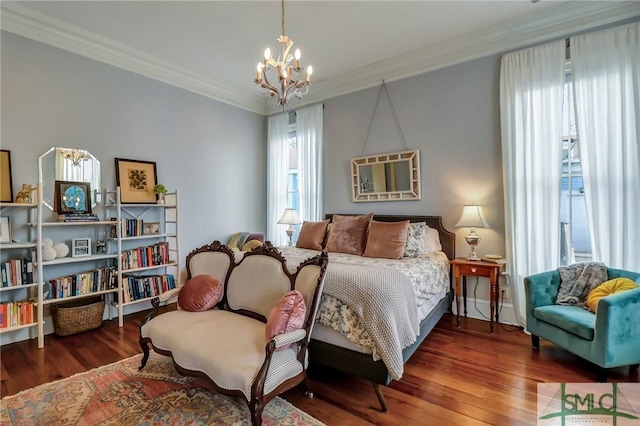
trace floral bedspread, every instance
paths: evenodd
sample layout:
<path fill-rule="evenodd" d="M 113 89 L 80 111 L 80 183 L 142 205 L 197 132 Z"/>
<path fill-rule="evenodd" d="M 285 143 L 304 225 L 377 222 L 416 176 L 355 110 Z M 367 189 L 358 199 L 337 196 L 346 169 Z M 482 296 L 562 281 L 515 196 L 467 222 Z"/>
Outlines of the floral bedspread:
<path fill-rule="evenodd" d="M 360 346 L 376 360 L 382 358 L 392 374 L 398 378 L 402 373 L 402 365 L 398 361 L 399 356 L 401 360 L 401 349 L 412 343 L 417 336 L 415 324 L 400 324 L 398 328 L 413 330 L 412 340 L 400 339 L 402 347 L 394 348 L 394 352 L 380 342 L 379 330 L 371 329 L 379 319 L 362 317 L 369 313 L 369 309 L 353 309 L 349 304 L 330 294 L 334 283 L 325 280 L 325 290 L 321 298 L 317 316 L 317 322 L 343 334 L 352 342 Z M 329 252 L 329 267 L 344 269 L 344 265 L 359 265 L 353 269 L 367 268 L 400 274 L 412 285 L 415 306 L 408 308 L 414 311 L 408 316 L 414 318 L 417 307 L 449 285 L 449 264 L 446 255 L 441 252 L 434 252 L 424 257 L 416 258 L 404 258 L 400 260 L 373 258 Z M 304 249 L 283 247 L 279 249 L 287 259 L 288 269 L 293 270 L 302 261 L 317 254 L 317 251 Z M 328 273 L 327 280 L 333 275 Z"/>

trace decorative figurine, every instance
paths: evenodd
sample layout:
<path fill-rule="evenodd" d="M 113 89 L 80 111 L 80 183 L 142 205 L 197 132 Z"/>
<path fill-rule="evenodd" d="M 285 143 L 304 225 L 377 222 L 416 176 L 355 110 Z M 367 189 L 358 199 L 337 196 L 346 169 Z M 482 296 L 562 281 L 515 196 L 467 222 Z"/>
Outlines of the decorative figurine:
<path fill-rule="evenodd" d="M 32 185 L 28 184 L 23 184 L 21 189 L 16 196 L 15 201 L 16 203 L 27 204 L 31 204 L 32 202 L 31 198 L 31 194 L 34 189 Z"/>

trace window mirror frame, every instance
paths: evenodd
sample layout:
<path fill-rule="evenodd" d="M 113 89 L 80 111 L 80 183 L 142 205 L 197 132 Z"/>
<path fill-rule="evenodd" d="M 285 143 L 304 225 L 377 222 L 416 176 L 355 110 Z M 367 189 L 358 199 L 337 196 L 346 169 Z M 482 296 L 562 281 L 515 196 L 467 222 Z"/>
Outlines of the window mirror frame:
<path fill-rule="evenodd" d="M 420 200 L 421 196 L 419 150 L 412 150 L 406 151 L 352 158 L 351 163 L 352 194 L 353 202 L 401 201 Z M 408 161 L 409 167 L 408 173 L 409 187 L 407 190 L 392 191 L 384 191 L 364 192 L 361 167 L 365 166 L 382 165 Z"/>
<path fill-rule="evenodd" d="M 55 213 L 55 182 L 58 180 L 68 180 L 87 183 L 90 185 L 91 207 L 94 208 L 101 203 L 102 199 L 100 161 L 92 154 L 88 151 L 76 148 L 52 147 L 40 156 L 38 160 L 38 178 L 41 185 L 42 197 L 42 204 Z M 65 151 L 75 151 L 86 153 L 86 159 L 81 160 L 91 162 L 91 168 L 84 172 L 83 170 L 83 177 L 79 179 L 62 179 L 58 173 L 57 168 L 61 157 Z"/>

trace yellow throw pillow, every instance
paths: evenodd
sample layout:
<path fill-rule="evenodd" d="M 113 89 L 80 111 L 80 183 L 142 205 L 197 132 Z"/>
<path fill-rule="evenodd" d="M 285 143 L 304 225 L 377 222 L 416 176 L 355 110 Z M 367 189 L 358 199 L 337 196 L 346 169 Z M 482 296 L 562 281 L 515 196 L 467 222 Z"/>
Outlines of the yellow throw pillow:
<path fill-rule="evenodd" d="M 639 286 L 632 280 L 628 278 L 616 278 L 604 282 L 589 293 L 587 299 L 587 304 L 590 310 L 595 313 L 596 311 L 598 301 L 603 297 L 629 290 L 633 290 Z"/>
<path fill-rule="evenodd" d="M 250 251 L 257 247 L 258 247 L 262 246 L 262 242 L 258 240 L 249 240 L 251 241 L 247 241 L 242 247 L 241 251 Z"/>

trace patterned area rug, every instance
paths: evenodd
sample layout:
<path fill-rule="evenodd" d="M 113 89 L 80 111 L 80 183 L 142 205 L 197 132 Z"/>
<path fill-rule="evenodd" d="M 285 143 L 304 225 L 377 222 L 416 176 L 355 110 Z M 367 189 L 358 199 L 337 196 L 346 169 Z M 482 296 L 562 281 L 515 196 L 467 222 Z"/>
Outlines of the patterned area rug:
<path fill-rule="evenodd" d="M 250 425 L 249 407 L 240 399 L 235 399 L 214 392 L 204 379 L 183 376 L 176 372 L 170 358 L 152 353 L 149 361 L 143 371 L 138 371 L 141 355 L 130 358 L 58 381 L 38 386 L 0 400 L 0 425 L 7 425 L 160 425 Z M 275 398 L 264 408 L 262 425 L 324 425 L 318 421 L 281 398 Z"/>

